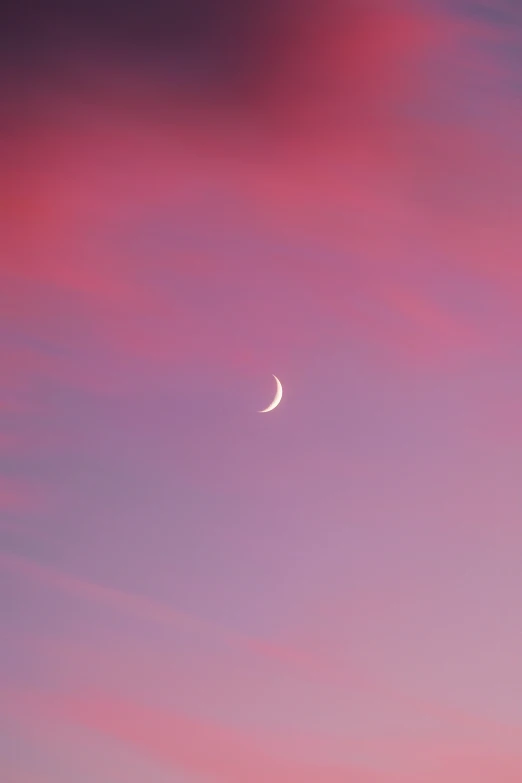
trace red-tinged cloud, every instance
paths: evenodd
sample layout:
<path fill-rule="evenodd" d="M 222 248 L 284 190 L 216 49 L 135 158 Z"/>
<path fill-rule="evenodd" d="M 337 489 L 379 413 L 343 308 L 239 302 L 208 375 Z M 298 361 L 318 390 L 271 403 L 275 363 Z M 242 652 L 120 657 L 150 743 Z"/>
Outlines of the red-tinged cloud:
<path fill-rule="evenodd" d="M 490 275 L 502 283 L 516 272 L 517 188 L 522 170 L 517 148 L 503 149 L 494 128 L 482 128 L 444 99 L 466 95 L 459 70 L 463 57 L 479 57 L 469 42 L 477 36 L 477 23 L 426 12 L 413 3 L 325 3 L 318 9 L 288 7 L 280 48 L 271 65 L 265 61 L 245 100 L 233 100 L 210 83 L 199 92 L 178 88 L 153 66 L 132 58 L 132 52 L 93 55 L 85 39 L 77 57 L 67 53 L 68 75 L 50 66 L 35 82 L 23 105 L 13 97 L 7 198 L 3 214 L 8 228 L 4 269 L 6 298 L 32 304 L 11 308 L 12 325 L 32 335 L 42 332 L 68 356 L 33 364 L 33 373 L 50 373 L 61 382 L 99 390 L 129 385 L 128 362 L 149 372 L 182 361 L 250 368 L 267 363 L 275 348 L 267 348 L 267 321 L 275 324 L 278 355 L 287 357 L 303 339 L 314 340 L 320 323 L 403 353 L 417 361 L 490 350 L 496 343 L 475 313 L 465 315 L 434 286 L 426 256 L 434 258 L 443 290 L 456 274 L 472 297 L 477 276 Z M 457 73 L 453 83 L 439 84 L 445 66 Z M 471 78 L 479 80 L 482 70 L 470 64 Z M 60 328 L 74 317 L 75 333 Z M 459 60 L 455 43 L 468 43 Z"/>

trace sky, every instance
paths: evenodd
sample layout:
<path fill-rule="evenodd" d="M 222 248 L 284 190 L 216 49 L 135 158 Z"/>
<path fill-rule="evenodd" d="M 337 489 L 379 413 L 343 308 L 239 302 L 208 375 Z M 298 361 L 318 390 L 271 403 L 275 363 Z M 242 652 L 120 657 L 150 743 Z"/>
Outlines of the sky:
<path fill-rule="evenodd" d="M 8 10 L 0 27 L 2 121 L 0 223 L 0 776 L 5 783 L 353 783 L 518 783 L 522 778 L 522 483 L 519 478 L 522 453 L 522 11 L 509 0 L 301 0 L 60 3 Z M 273 373 L 285 390 L 279 407 L 260 416 L 275 391 Z"/>

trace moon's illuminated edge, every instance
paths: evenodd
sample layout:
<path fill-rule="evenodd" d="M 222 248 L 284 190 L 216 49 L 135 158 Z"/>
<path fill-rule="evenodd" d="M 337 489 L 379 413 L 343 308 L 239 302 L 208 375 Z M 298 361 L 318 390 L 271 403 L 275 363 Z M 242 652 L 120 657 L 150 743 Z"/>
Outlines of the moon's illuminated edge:
<path fill-rule="evenodd" d="M 278 406 L 281 401 L 283 393 L 282 386 L 277 376 L 273 375 L 276 382 L 277 387 L 275 396 L 272 402 L 268 407 L 263 410 L 259 411 L 259 413 L 265 413 L 271 411 Z"/>

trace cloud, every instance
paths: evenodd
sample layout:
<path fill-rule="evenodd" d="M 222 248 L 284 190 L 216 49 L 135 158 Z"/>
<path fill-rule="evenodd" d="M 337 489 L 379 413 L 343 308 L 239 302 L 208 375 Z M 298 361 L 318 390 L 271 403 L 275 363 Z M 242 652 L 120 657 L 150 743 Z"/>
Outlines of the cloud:
<path fill-rule="evenodd" d="M 51 567 L 43 566 L 32 560 L 5 551 L 0 553 L 0 563 L 2 567 L 14 573 L 82 598 L 95 601 L 116 609 L 129 612 L 133 614 L 155 622 L 177 625 L 189 629 L 213 628 L 213 626 L 198 622 L 189 615 L 177 611 L 144 598 L 113 588 L 98 585 L 61 572 Z"/>
<path fill-rule="evenodd" d="M 491 740 L 480 745 L 454 736 L 417 738 L 397 733 L 393 738 L 376 736 L 358 743 L 348 732 L 336 741 L 344 759 L 366 757 L 373 760 L 366 764 L 361 763 L 317 761 L 323 755 L 321 735 L 260 732 L 255 734 L 227 726 L 225 722 L 213 722 L 177 711 L 117 697 L 109 693 L 91 690 L 51 696 L 35 691 L 3 691 L 4 702 L 31 723 L 44 722 L 46 726 L 67 726 L 68 740 L 86 733 L 106 737 L 118 745 L 128 746 L 136 753 L 175 772 L 184 773 L 209 782 L 250 780 L 305 781 L 323 780 L 330 783 L 352 780 L 356 783 L 395 783 L 418 780 L 420 776 L 429 783 L 437 783 L 442 778 L 453 783 L 489 782 L 493 777 L 514 782 L 520 773 L 522 760 L 518 754 L 502 750 Z"/>
<path fill-rule="evenodd" d="M 170 626 L 185 633 L 198 633 L 210 638 L 214 637 L 248 653 L 269 660 L 273 660 L 293 671 L 296 664 L 302 673 L 317 675 L 320 665 L 314 657 L 291 647 L 251 637 L 175 609 L 171 607 L 141 596 L 114 588 L 104 586 L 64 573 L 57 569 L 42 565 L 30 559 L 5 551 L 0 551 L 0 565 L 4 570 L 80 598 L 95 602 L 104 606 L 156 624 Z"/>
<path fill-rule="evenodd" d="M 281 710 L 288 710 L 292 698 L 307 704 L 324 705 L 324 720 L 331 710 L 334 715 L 343 702 L 371 704 L 380 712 L 384 727 L 390 711 L 408 722 L 412 719 L 428 726 L 435 736 L 458 737 L 459 745 L 474 748 L 478 742 L 501 747 L 511 747 L 519 732 L 510 723 L 502 724 L 479 713 L 449 705 L 385 680 L 382 675 L 352 661 L 348 666 L 345 655 L 334 648 L 328 650 L 247 635 L 138 595 L 86 581 L 6 551 L 0 553 L 0 567 L 7 572 L 155 625 L 170 627 L 185 638 L 201 637 L 208 652 L 208 644 L 216 651 L 211 664 L 206 653 L 200 661 L 196 653 L 187 662 L 182 655 L 172 672 L 173 653 L 160 654 L 142 640 L 136 642 L 134 651 L 125 654 L 122 650 L 128 642 L 113 635 L 105 641 L 102 651 L 71 639 L 36 638 L 21 645 L 26 649 L 35 647 L 47 655 L 53 666 L 58 659 L 62 661 L 62 672 L 68 669 L 73 689 L 85 680 L 85 672 L 90 672 L 89 688 L 114 687 L 121 681 L 125 697 L 134 692 L 136 683 L 148 683 L 146 693 L 156 693 L 156 685 L 163 680 L 159 693 L 170 683 L 170 689 L 179 693 L 179 700 L 186 691 L 191 693 L 189 703 L 196 704 L 201 696 L 206 709 L 228 701 L 228 709 L 241 709 L 247 694 L 255 701 L 265 702 L 271 693 L 278 692 Z M 321 629 L 311 628 L 308 634 L 316 638 Z M 383 612 L 386 604 L 380 596 L 379 611 Z M 325 737 L 316 736 L 316 742 L 324 744 Z M 224 656 L 217 652 L 224 644 Z M 382 743 L 385 737 L 374 731 Z"/>
<path fill-rule="evenodd" d="M 171 768 L 210 781 L 238 782 L 247 778 L 255 782 L 265 780 L 308 783 L 320 779 L 330 783 L 345 782 L 348 776 L 360 783 L 376 783 L 384 779 L 380 774 L 350 765 L 330 765 L 313 762 L 313 754 L 301 747 L 302 760 L 297 760 L 294 755 L 282 752 L 280 738 L 275 744 L 259 742 L 247 733 L 187 716 L 176 712 L 127 701 L 121 701 L 110 696 L 81 694 L 56 698 L 50 698 L 36 694 L 17 694 L 13 696 L 27 713 L 55 721 L 64 721 L 70 726 L 74 726 L 103 735 L 129 746 L 146 756 Z"/>
<path fill-rule="evenodd" d="M 179 90 L 158 68 L 124 53 L 91 52 L 85 40 L 76 57 L 66 50 L 67 70 L 48 68 L 22 102 L 11 95 L 10 167 L 7 173 L 4 296 L 21 304 L 9 308 L 12 328 L 47 340 L 37 356 L 24 347 L 13 375 L 26 383 L 33 374 L 92 391 L 126 390 L 137 375 L 154 377 L 177 362 L 230 367 L 248 373 L 277 355 L 286 359 L 303 340 L 319 340 L 322 328 L 424 364 L 498 349 L 501 341 L 475 313 L 463 313 L 444 291 L 456 279 L 472 297 L 484 276 L 494 280 L 516 303 L 518 186 L 522 175 L 521 153 L 515 142 L 504 146 L 495 127 L 476 125 L 472 110 L 456 112 L 457 99 L 467 94 L 462 64 L 478 91 L 485 76 L 474 42 L 479 35 L 497 38 L 502 32 L 468 18 L 426 11 L 412 3 L 324 3 L 319 10 L 289 8 L 277 68 L 265 68 L 248 102 L 228 101 L 213 83 L 201 93 Z M 449 67 L 456 75 L 441 97 L 438 81 Z M 277 330 L 277 346 L 267 346 L 267 321 Z M 71 332 L 61 329 L 62 322 L 75 323 Z M 507 96 L 498 111 L 510 112 Z"/>

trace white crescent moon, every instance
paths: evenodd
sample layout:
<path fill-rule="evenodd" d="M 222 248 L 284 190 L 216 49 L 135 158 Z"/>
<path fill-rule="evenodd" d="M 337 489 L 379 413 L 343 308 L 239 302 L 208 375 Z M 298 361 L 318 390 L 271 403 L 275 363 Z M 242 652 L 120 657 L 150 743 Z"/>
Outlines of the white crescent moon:
<path fill-rule="evenodd" d="M 258 412 L 262 413 L 266 413 L 271 411 L 278 406 L 282 398 L 283 392 L 282 386 L 278 378 L 274 374 L 273 376 L 277 384 L 276 392 L 275 396 L 272 402 L 268 407 Z"/>

